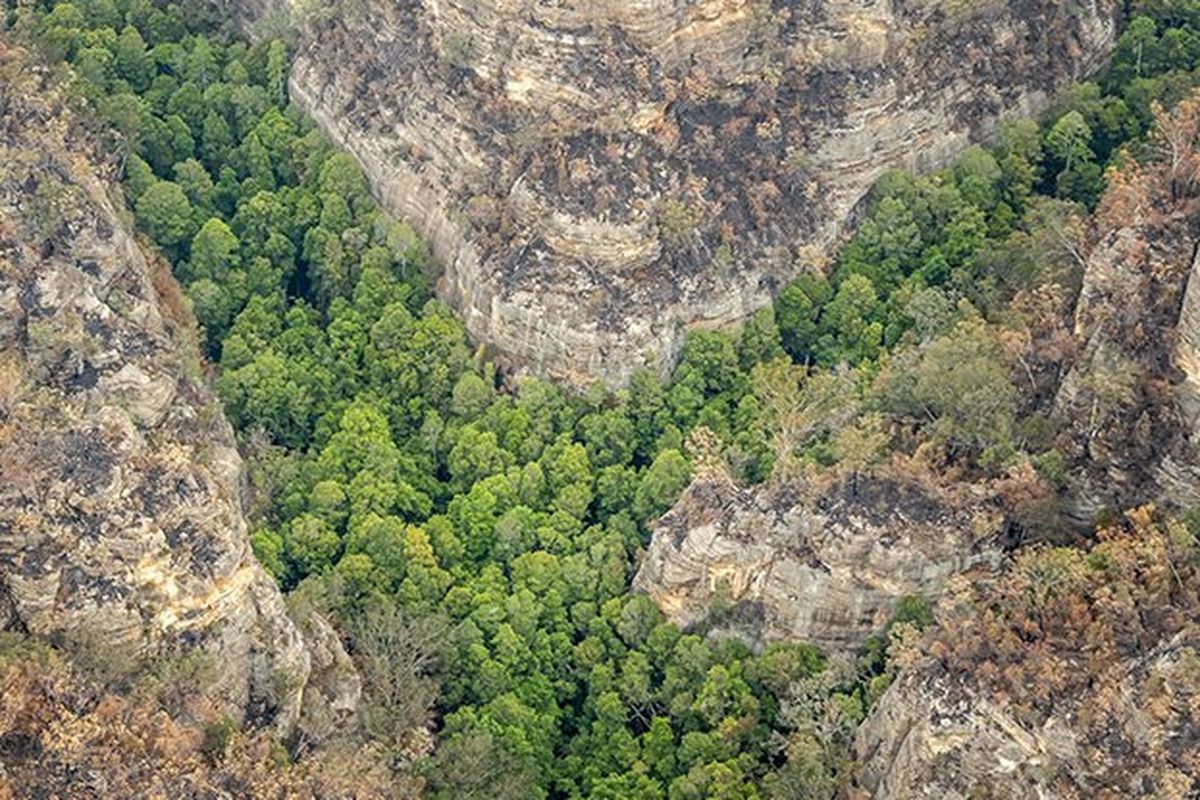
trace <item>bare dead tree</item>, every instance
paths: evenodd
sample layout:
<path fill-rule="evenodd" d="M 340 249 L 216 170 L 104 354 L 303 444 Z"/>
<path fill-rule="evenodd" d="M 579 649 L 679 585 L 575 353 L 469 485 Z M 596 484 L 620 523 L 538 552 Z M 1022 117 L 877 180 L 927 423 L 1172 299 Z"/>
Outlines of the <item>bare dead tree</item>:
<path fill-rule="evenodd" d="M 382 604 L 368 610 L 354 626 L 354 650 L 362 672 L 367 700 L 364 710 L 364 722 L 369 733 L 392 746 L 401 747 L 408 733 L 427 724 L 439 690 L 436 672 L 448 642 L 450 623 L 440 615 L 414 616 L 392 604 Z"/>

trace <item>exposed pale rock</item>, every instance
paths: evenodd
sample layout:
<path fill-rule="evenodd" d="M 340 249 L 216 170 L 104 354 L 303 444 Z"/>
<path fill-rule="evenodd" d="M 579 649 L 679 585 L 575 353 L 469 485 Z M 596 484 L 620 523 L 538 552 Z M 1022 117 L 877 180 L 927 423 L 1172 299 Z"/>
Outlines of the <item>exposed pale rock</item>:
<path fill-rule="evenodd" d="M 979 685 L 973 676 L 952 673 L 932 663 L 903 673 L 878 701 L 857 734 L 855 753 L 860 766 L 856 789 L 848 794 L 857 800 L 968 800 L 979 796 L 1028 800 L 1156 797 L 1184 800 L 1200 788 L 1200 728 L 1200 628 L 1193 624 L 1135 657 L 1116 660 L 1090 679 L 1086 690 L 1054 696 L 1051 713 L 1038 715 L 1017 711 L 1005 698 Z"/>
<path fill-rule="evenodd" d="M 1185 771 L 1189 762 L 1195 767 L 1195 731 L 1185 704 L 1198 685 L 1194 671 L 1200 654 L 1200 631 L 1193 627 L 1133 661 L 1117 663 L 1093 682 L 1097 686 L 1121 686 L 1113 716 L 1123 723 L 1107 742 L 1084 742 L 1072 725 L 1086 697 L 1062 697 L 1056 713 L 1036 723 L 1018 714 L 1000 699 L 964 688 L 959 680 L 945 672 L 916 671 L 905 675 L 889 688 L 859 731 L 856 748 L 863 767 L 859 778 L 864 797 L 966 800 L 986 786 L 988 796 L 1040 800 L 1047 798 L 1093 798 L 1105 790 L 1107 797 L 1184 797 L 1191 780 Z M 1141 704 L 1142 697 L 1164 694 L 1178 698 L 1177 705 L 1151 711 Z M 1120 744 L 1125 736 L 1160 758 L 1140 758 Z"/>
<path fill-rule="evenodd" d="M 898 600 L 907 595 L 936 596 L 947 577 L 969 570 L 995 568 L 1003 557 L 1000 542 L 1002 515 L 986 495 L 967 489 L 952 501 L 927 490 L 890 479 L 867 477 L 808 495 L 796 485 L 777 485 L 744 490 L 721 478 L 699 478 L 654 528 L 652 540 L 633 587 L 650 595 L 672 622 L 687 627 L 705 620 L 716 606 L 722 613 L 711 621 L 720 626 L 728 625 L 755 641 L 783 639 L 813 642 L 827 648 L 855 648 L 887 622 Z"/>
<path fill-rule="evenodd" d="M 1075 456 L 1069 512 L 1082 524 L 1090 525 L 1097 514 L 1151 501 L 1187 508 L 1200 504 L 1200 262 L 1192 217 L 1186 213 L 1163 214 L 1158 199 L 1144 193 L 1166 190 L 1136 178 L 1134 191 L 1144 200 L 1126 213 L 1097 215 L 1097 243 L 1089 255 L 1075 317 L 1075 334 L 1082 352 L 1063 380 L 1054 402 L 1058 428 L 1071 434 Z"/>
<path fill-rule="evenodd" d="M 289 83 L 294 97 L 338 143 L 359 158 L 386 210 L 414 224 L 444 268 L 438 291 L 460 311 L 470 332 L 518 365 L 582 384 L 596 378 L 619 385 L 641 364 L 663 369 L 673 360 L 687 328 L 723 326 L 745 318 L 799 271 L 819 268 L 872 183 L 890 167 L 925 169 L 945 163 L 967 143 L 987 135 L 1001 119 L 1043 109 L 1051 92 L 1099 67 L 1113 43 L 1119 2 L 1101 0 L 1069 5 L 1053 0 L 767 2 L 762 0 L 372 0 L 312 17 Z M 246 18 L 262 16 L 262 0 L 232 0 Z"/>
<path fill-rule="evenodd" d="M 104 165 L 52 86 L 9 51 L 0 50 L 0 106 L 6 110 L 0 118 L 0 625 L 65 642 L 147 657 L 203 650 L 217 665 L 212 695 L 238 717 L 248 712 L 287 731 L 304 724 L 305 707 L 324 703 L 344 719 L 353 714 L 360 681 L 327 624 L 313 620 L 311 643 L 286 613 L 281 593 L 250 553 L 241 495 L 244 475 L 232 432 L 204 378 L 190 318 L 166 265 L 145 254 L 130 230 Z"/>
<path fill-rule="evenodd" d="M 1052 593 L 1059 605 L 1042 608 L 1046 583 L 1058 580 L 1040 568 L 1054 559 L 1015 565 L 1003 577 L 952 593 L 922 658 L 911 659 L 857 732 L 856 756 L 861 766 L 855 798 L 1005 798 L 1104 800 L 1138 797 L 1191 798 L 1200 790 L 1200 632 L 1196 622 L 1196 557 L 1189 532 L 1143 509 L 1125 517 L 1144 520 L 1121 540 L 1115 523 L 1099 538 L 1115 547 L 1086 556 L 1088 567 Z M 1114 177 L 1096 215 L 1075 317 L 1075 335 L 1081 347 L 1055 397 L 1055 427 L 1069 460 L 1068 511 L 1088 526 L 1097 514 L 1143 503 L 1190 508 L 1200 501 L 1200 465 L 1197 388 L 1200 384 L 1200 280 L 1194 199 L 1176 194 L 1165 166 L 1131 166 Z M 1114 552 L 1130 560 L 1113 567 Z"/>

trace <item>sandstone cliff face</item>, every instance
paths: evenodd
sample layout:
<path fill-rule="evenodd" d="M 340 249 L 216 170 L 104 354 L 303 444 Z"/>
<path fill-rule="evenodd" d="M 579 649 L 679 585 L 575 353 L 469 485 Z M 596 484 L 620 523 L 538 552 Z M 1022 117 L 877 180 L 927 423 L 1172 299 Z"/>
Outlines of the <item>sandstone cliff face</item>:
<path fill-rule="evenodd" d="M 1052 0 L 914 1 L 610 0 L 372 0 L 361 7 L 339 6 L 310 26 L 290 79 L 293 96 L 332 137 L 360 160 L 386 210 L 414 224 L 445 269 L 439 292 L 459 310 L 472 334 L 521 366 L 580 383 L 600 378 L 617 385 L 642 364 L 663 368 L 674 358 L 687 328 L 721 326 L 747 317 L 797 272 L 819 268 L 870 185 L 889 167 L 928 168 L 942 163 L 1005 117 L 1036 112 L 1056 88 L 1099 67 L 1113 42 L 1118 2 L 1100 0 L 1068 6 Z M 262 14 L 258 0 L 232 3 L 247 18 Z"/>
<path fill-rule="evenodd" d="M 1138 797 L 1185 800 L 1200 791 L 1200 548 L 1192 531 L 1147 507 L 1130 511 L 1099 533 L 1088 553 L 1075 548 L 1028 548 L 1018 552 L 1005 572 L 973 583 L 958 579 L 947 587 L 923 644 L 897 656 L 901 674 L 874 706 L 857 735 L 858 796 L 874 798 L 1049 798 L 1111 800 Z"/>
<path fill-rule="evenodd" d="M 887 478 L 865 478 L 806 497 L 798 485 L 780 485 L 744 490 L 723 479 L 708 477 L 694 481 L 676 505 L 657 524 L 648 550 L 633 587 L 650 595 L 674 623 L 687 627 L 707 619 L 714 608 L 721 612 L 710 620 L 719 627 L 730 623 L 737 632 L 758 641 L 782 639 L 811 642 L 830 649 L 854 649 L 886 624 L 898 600 L 907 594 L 934 598 L 948 577 L 970 570 L 995 568 L 1003 557 L 1000 546 L 1001 514 L 983 495 L 958 499 L 952 503 L 928 491 Z"/>
<path fill-rule="evenodd" d="M 921 657 L 907 664 L 860 729 L 857 743 L 861 796 L 875 798 L 1190 798 L 1200 790 L 1200 629 L 1197 625 L 1200 557 L 1194 532 L 1152 509 L 1193 509 L 1200 500 L 1200 401 L 1200 282 L 1195 171 L 1174 170 L 1169 160 L 1129 166 L 1110 176 L 1110 186 L 1093 218 L 1090 248 L 1074 319 L 1079 351 L 1055 397 L 1055 426 L 1071 465 L 1066 509 L 1085 527 L 1099 517 L 1107 521 L 1087 554 L 1076 548 L 1021 549 L 998 577 L 947 592 Z M 1187 100 L 1160 128 L 1187 152 L 1194 147 L 1198 106 Z M 1116 517 L 1114 511 L 1146 503 L 1154 504 Z"/>
<path fill-rule="evenodd" d="M 113 184 L 103 177 L 113 170 L 93 153 L 86 134 L 47 81 L 0 45 L 0 333 L 0 627 L 103 649 L 103 653 L 151 657 L 200 651 L 212 658 L 218 682 L 210 690 L 236 717 L 248 714 L 288 732 L 320 716 L 322 726 L 354 712 L 359 681 L 333 630 L 314 617 L 304 633 L 288 618 L 280 592 L 251 555 L 241 504 L 242 466 L 230 428 L 206 382 L 179 289 L 166 266 L 144 251 L 133 235 Z"/>
<path fill-rule="evenodd" d="M 1098 241 L 1089 256 L 1075 315 L 1075 335 L 1081 346 L 1080 356 L 1061 384 L 1054 406 L 1059 429 L 1070 432 L 1077 461 L 1069 509 L 1081 524 L 1090 524 L 1098 512 L 1154 501 L 1188 509 L 1200 503 L 1200 263 L 1194 208 L 1179 206 L 1166 196 L 1170 189 L 1161 178 L 1131 171 L 1109 193 L 1095 219 Z"/>
<path fill-rule="evenodd" d="M 859 797 L 953 800 L 981 797 L 1026 799 L 1063 798 L 1192 797 L 1198 768 L 1196 713 L 1188 710 L 1200 685 L 1196 671 L 1200 656 L 1200 628 L 1193 626 L 1135 659 L 1118 661 L 1093 679 L 1096 690 L 1063 696 L 1052 714 L 1040 720 L 1015 710 L 1004 697 L 991 694 L 953 674 L 941 670 L 907 672 L 884 694 L 859 732 L 856 753 L 863 766 Z M 1104 737 L 1088 736 L 1079 717 L 1096 718 L 1099 694 L 1109 687 L 1119 687 L 1114 705 L 1103 710 L 1115 723 Z"/>

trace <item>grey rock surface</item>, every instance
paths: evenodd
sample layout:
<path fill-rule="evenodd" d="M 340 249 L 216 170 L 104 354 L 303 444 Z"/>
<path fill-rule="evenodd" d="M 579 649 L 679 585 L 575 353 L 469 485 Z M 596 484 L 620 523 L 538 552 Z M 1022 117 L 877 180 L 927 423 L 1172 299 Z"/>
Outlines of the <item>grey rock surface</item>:
<path fill-rule="evenodd" d="M 1160 211 L 1171 203 L 1157 194 L 1167 190 L 1161 182 L 1138 179 L 1129 190 L 1142 198 L 1128 213 L 1097 214 L 1094 246 L 1088 255 L 1074 321 L 1074 333 L 1080 352 L 1060 385 L 1053 412 L 1058 429 L 1068 433 L 1075 460 L 1067 510 L 1080 524 L 1090 525 L 1097 515 L 1148 502 L 1179 508 L 1200 506 L 1200 263 L 1193 217 L 1187 210 Z M 1120 201 L 1114 191 L 1108 203 Z"/>
<path fill-rule="evenodd" d="M 343 722 L 354 714 L 360 681 L 331 628 L 318 618 L 308 621 L 308 636 L 289 617 L 280 591 L 252 555 L 242 505 L 243 467 L 230 426 L 207 383 L 189 313 L 168 267 L 133 235 L 118 189 L 108 178 L 115 166 L 96 154 L 91 137 L 44 76 L 27 66 L 5 70 L 18 78 L 0 89 L 0 301 L 0 626 L 66 643 L 103 648 L 103 652 L 148 659 L 201 651 L 212 659 L 216 680 L 209 690 L 236 717 L 255 716 L 288 733 L 305 724 L 306 708 L 330 707 Z"/>
<path fill-rule="evenodd" d="M 1050 713 L 1037 715 L 1018 709 L 972 676 L 951 672 L 930 663 L 904 672 L 881 697 L 856 735 L 855 754 L 861 767 L 852 797 L 873 800 L 969 800 L 978 796 L 1024 800 L 1154 797 L 1176 800 L 1193 797 L 1200 760 L 1197 701 L 1200 684 L 1200 629 L 1195 624 L 1133 657 L 1115 660 L 1091 677 L 1086 690 L 1056 695 Z"/>

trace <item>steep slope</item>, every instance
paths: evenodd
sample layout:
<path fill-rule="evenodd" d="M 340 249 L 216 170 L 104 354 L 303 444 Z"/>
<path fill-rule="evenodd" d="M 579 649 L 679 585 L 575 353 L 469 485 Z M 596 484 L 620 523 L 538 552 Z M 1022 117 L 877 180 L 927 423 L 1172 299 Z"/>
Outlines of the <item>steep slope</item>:
<path fill-rule="evenodd" d="M 1001 579 L 975 587 L 956 587 L 939 609 L 940 626 L 926 645 L 926 654 L 888 689 L 858 733 L 857 756 L 862 763 L 860 787 L 871 798 L 966 798 L 970 797 L 1063 798 L 1194 797 L 1200 785 L 1200 627 L 1196 624 L 1199 552 L 1193 535 L 1176 524 L 1153 522 L 1149 513 L 1141 510 L 1104 534 L 1103 541 L 1088 554 L 1064 549 L 1025 552 Z"/>
<path fill-rule="evenodd" d="M 1010 115 L 1036 112 L 1055 89 L 1097 68 L 1113 43 L 1118 3 L 1105 0 L 1073 6 L 1039 0 L 938 3 L 913 2 L 813 3 L 716 0 L 497 3 L 486 0 L 407 0 L 336 8 L 312 21 L 291 77 L 292 94 L 365 168 L 385 208 L 416 226 L 445 270 L 439 291 L 460 311 L 471 333 L 520 365 L 582 384 L 596 378 L 619 385 L 641 364 L 662 368 L 674 358 L 687 328 L 734 323 L 765 303 L 782 280 L 823 265 L 828 250 L 875 179 L 891 167 L 927 168 L 939 164 Z M 261 15 L 261 3 L 233 3 L 250 18 Z"/>
<path fill-rule="evenodd" d="M 117 166 L 102 159 L 45 72 L 0 43 L 0 531 L 0 626 L 93 651 L 104 660 L 136 664 L 201 652 L 218 667 L 206 691 L 235 718 L 247 717 L 289 734 L 302 726 L 310 737 L 353 714 L 359 691 L 359 679 L 331 628 L 315 616 L 303 632 L 288 616 L 279 590 L 251 555 L 240 495 L 244 478 L 233 434 L 205 380 L 188 314 L 166 266 L 143 249 L 131 231 L 110 175 Z"/>
<path fill-rule="evenodd" d="M 1200 629 L 1196 626 L 1200 586 L 1200 552 L 1194 523 L 1185 526 L 1169 516 L 1194 509 L 1198 498 L 1196 403 L 1197 367 L 1197 196 L 1200 192 L 1200 102 L 1194 97 L 1160 118 L 1153 144 L 1159 157 L 1115 172 L 1093 222 L 1095 229 L 1075 318 L 1080 354 L 1059 388 L 1055 413 L 1073 469 L 1066 505 L 1079 521 L 1110 520 L 1091 551 L 1064 548 L 1023 551 L 1000 578 L 973 586 L 958 585 L 943 599 L 937 628 L 924 645 L 924 657 L 904 671 L 873 710 L 857 737 L 863 789 L 874 798 L 998 796 L 1040 798 L 1195 797 L 1200 788 Z M 1148 501 L 1150 505 L 1117 518 L 1115 509 Z"/>
<path fill-rule="evenodd" d="M 199 692 L 188 691 L 207 677 L 205 673 L 171 673 L 168 669 L 142 676 L 131 685 L 105 686 L 98 678 L 97 667 L 19 635 L 0 632 L 0 788 L 0 800 L 26 800 L 30 798 L 69 798 L 75 800 L 170 798 L 188 800 L 235 798 L 242 800 L 345 800 L 387 797 L 403 800 L 420 796 L 413 784 L 395 780 L 385 760 L 371 747 L 347 748 L 324 747 L 297 762 L 284 758 L 276 732 L 271 729 L 238 728 L 210 715 L 216 711 Z"/>
<path fill-rule="evenodd" d="M 684 628 L 707 619 L 713 610 L 723 611 L 710 621 L 729 625 L 752 640 L 805 640 L 829 649 L 853 650 L 885 625 L 899 600 L 907 594 L 935 598 L 948 577 L 973 569 L 995 569 L 1003 558 L 1000 542 L 1002 514 L 983 492 L 966 491 L 956 498 L 893 476 L 868 477 L 822 489 L 779 482 L 745 491 L 718 477 L 698 477 L 675 506 L 655 525 L 652 541 L 632 586 L 649 594 L 672 621 Z"/>
<path fill-rule="evenodd" d="M 1075 334 L 1081 354 L 1060 387 L 1054 407 L 1058 428 L 1070 433 L 1070 449 L 1078 465 L 1070 510 L 1081 523 L 1090 523 L 1099 512 L 1151 501 L 1187 508 L 1200 504 L 1200 311 L 1200 232 L 1195 213 L 1195 166 L 1186 154 L 1177 169 L 1163 163 L 1142 169 L 1129 167 L 1116 177 L 1095 217 L 1096 244 L 1089 255 L 1075 317 Z M 1170 118 L 1164 116 L 1160 144 L 1186 152 L 1194 148 L 1200 105 L 1190 99 Z"/>

